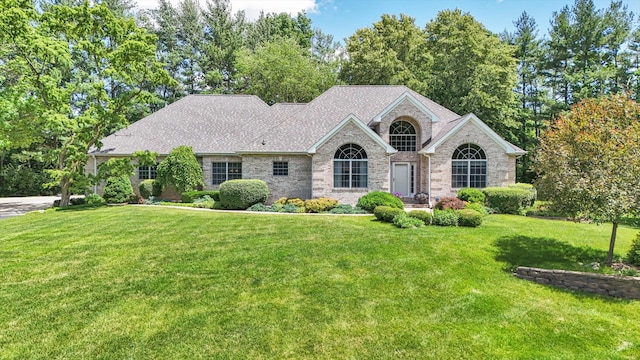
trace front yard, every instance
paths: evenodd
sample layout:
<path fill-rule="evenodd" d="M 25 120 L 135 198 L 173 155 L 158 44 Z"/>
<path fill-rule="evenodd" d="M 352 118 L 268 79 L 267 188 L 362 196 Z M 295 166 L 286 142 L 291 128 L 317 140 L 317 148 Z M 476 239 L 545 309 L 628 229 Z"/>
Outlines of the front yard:
<path fill-rule="evenodd" d="M 0 358 L 181 358 L 325 358 L 542 359 L 636 359 L 640 351 L 640 303 L 559 290 L 517 279 L 508 270 L 518 265 L 575 269 L 606 257 L 610 227 L 491 214 L 479 228 L 428 227 L 406 231 L 366 217 L 283 215 L 207 212 L 131 206 L 34 213 L 0 222 Z M 638 229 L 621 227 L 618 235 L 617 254 L 625 255 Z"/>

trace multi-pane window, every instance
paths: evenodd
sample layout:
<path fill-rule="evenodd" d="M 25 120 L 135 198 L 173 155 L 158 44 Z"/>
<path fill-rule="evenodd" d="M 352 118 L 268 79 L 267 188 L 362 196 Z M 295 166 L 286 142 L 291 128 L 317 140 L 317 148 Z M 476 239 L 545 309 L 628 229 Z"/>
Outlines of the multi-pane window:
<path fill-rule="evenodd" d="M 413 125 L 408 122 L 404 121 L 397 121 L 392 123 L 390 129 L 390 145 L 398 151 L 416 151 L 416 144 L 417 140 L 416 131 Z"/>
<path fill-rule="evenodd" d="M 157 175 L 156 168 L 158 167 L 154 166 L 139 166 L 138 169 L 138 179 L 141 180 L 152 179 L 156 179 Z"/>
<path fill-rule="evenodd" d="M 452 188 L 461 188 L 465 187 L 480 188 L 486 187 L 487 169 L 487 162 L 485 153 L 482 148 L 477 145 L 468 143 L 460 146 L 454 152 L 452 159 Z"/>
<path fill-rule="evenodd" d="M 358 145 L 354 144 L 345 144 L 336 151 L 334 158 L 334 188 L 366 188 L 368 181 L 368 162 L 366 153 L 364 149 Z"/>
<path fill-rule="evenodd" d="M 288 176 L 288 162 L 284 161 L 274 161 L 273 164 L 273 176 Z"/>
<path fill-rule="evenodd" d="M 242 177 L 242 163 L 238 162 L 212 162 L 212 185 L 218 185 L 228 180 L 241 179 Z"/>

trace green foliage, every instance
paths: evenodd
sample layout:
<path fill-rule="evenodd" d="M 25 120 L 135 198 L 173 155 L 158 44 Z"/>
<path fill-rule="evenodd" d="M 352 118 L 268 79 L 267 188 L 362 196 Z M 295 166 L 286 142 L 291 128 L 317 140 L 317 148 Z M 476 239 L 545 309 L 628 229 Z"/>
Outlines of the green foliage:
<path fill-rule="evenodd" d="M 476 211 L 483 215 L 487 215 L 489 213 L 487 207 L 479 203 L 468 203 L 465 207 L 465 209 L 468 209 Z"/>
<path fill-rule="evenodd" d="M 104 200 L 108 203 L 128 203 L 130 195 L 134 194 L 132 185 L 129 177 L 125 175 L 121 175 L 108 178 L 105 187 L 103 196 Z"/>
<path fill-rule="evenodd" d="M 184 203 L 193 203 L 198 199 L 206 196 L 210 197 L 211 200 L 215 201 L 215 197 L 219 199 L 219 190 L 203 190 L 201 191 L 193 191 L 183 192 L 181 195 L 181 201 Z"/>
<path fill-rule="evenodd" d="M 197 186 L 204 186 L 202 169 L 195 156 L 190 146 L 180 146 L 173 149 L 167 157 L 158 164 L 157 169 L 157 180 L 164 186 L 172 185 L 180 193 L 196 190 Z"/>
<path fill-rule="evenodd" d="M 0 170 L 0 196 L 22 196 L 51 195 L 57 193 L 60 189 L 57 187 L 46 189 L 42 185 L 51 181 L 47 173 L 42 171 L 42 165 L 33 166 L 30 161 L 24 164 L 19 161 L 9 159 L 9 164 L 5 163 Z"/>
<path fill-rule="evenodd" d="M 508 185 L 508 188 L 514 188 L 528 190 L 530 193 L 530 197 L 525 201 L 524 205 L 526 208 L 531 207 L 534 205 L 537 199 L 537 191 L 533 185 L 532 184 L 524 183 L 515 183 L 517 184 L 512 184 Z"/>
<path fill-rule="evenodd" d="M 304 207 L 307 212 L 316 213 L 324 212 L 329 211 L 338 206 L 338 200 L 333 199 L 329 198 L 320 198 L 316 199 L 312 199 L 304 201 Z"/>
<path fill-rule="evenodd" d="M 487 206 L 498 213 L 522 215 L 527 207 L 529 206 L 532 194 L 529 190 L 518 188 L 492 187 L 483 189 L 483 191 L 486 197 Z"/>
<path fill-rule="evenodd" d="M 402 228 L 417 228 L 425 226 L 425 224 L 423 220 L 409 216 L 405 212 L 401 212 L 392 219 L 392 223 L 397 227 Z"/>
<path fill-rule="evenodd" d="M 463 209 L 455 211 L 458 215 L 458 225 L 468 227 L 477 227 L 481 225 L 483 220 L 483 216 L 480 212 L 470 209 Z"/>
<path fill-rule="evenodd" d="M 197 198 L 193 201 L 194 207 L 199 208 L 204 208 L 211 209 L 214 207 L 214 203 L 215 203 L 212 197 L 208 195 L 204 195 L 202 196 Z"/>
<path fill-rule="evenodd" d="M 438 226 L 458 226 L 458 214 L 455 210 L 450 209 L 446 210 L 434 210 L 432 221 L 432 224 Z"/>
<path fill-rule="evenodd" d="M 627 254 L 625 261 L 630 264 L 638 266 L 640 266 L 640 232 L 633 241 L 630 249 L 628 253 Z"/>
<path fill-rule="evenodd" d="M 106 205 L 107 203 L 104 199 L 104 198 L 97 194 L 90 194 L 85 197 L 85 201 L 88 206 L 94 207 L 98 207 Z"/>
<path fill-rule="evenodd" d="M 152 196 L 155 180 L 151 179 L 148 179 L 141 181 L 139 185 L 139 192 L 140 194 L 144 199 L 148 199 Z"/>
<path fill-rule="evenodd" d="M 392 222 L 394 218 L 399 214 L 403 214 L 405 213 L 403 209 L 396 208 L 388 206 L 382 205 L 376 207 L 373 212 L 375 216 L 379 221 L 386 222 Z"/>
<path fill-rule="evenodd" d="M 334 214 L 365 214 L 368 213 L 364 210 L 360 208 L 356 207 L 352 207 L 351 205 L 347 204 L 340 204 L 330 210 L 329 209 L 329 213 Z"/>
<path fill-rule="evenodd" d="M 299 207 L 291 203 L 289 203 L 284 205 L 283 205 L 279 212 L 288 213 L 304 213 L 305 211 L 304 207 Z"/>
<path fill-rule="evenodd" d="M 481 190 L 474 188 L 463 188 L 457 191 L 457 198 L 463 201 L 470 203 L 475 203 L 484 204 L 485 200 L 485 195 Z"/>
<path fill-rule="evenodd" d="M 393 194 L 381 191 L 372 191 L 359 198 L 356 206 L 361 208 L 368 212 L 372 212 L 378 206 L 387 206 L 400 209 L 404 209 L 404 205 L 402 201 L 393 195 Z"/>
<path fill-rule="evenodd" d="M 432 215 L 430 212 L 422 210 L 413 210 L 408 213 L 408 216 L 414 218 L 419 219 L 423 221 L 424 225 L 431 225 L 432 221 Z"/>
<path fill-rule="evenodd" d="M 219 187 L 220 205 L 226 209 L 235 209 L 244 210 L 257 203 L 263 203 L 267 200 L 269 191 L 266 183 L 262 180 L 246 179 L 224 181 Z"/>
<path fill-rule="evenodd" d="M 142 196 L 135 194 L 131 194 L 128 199 L 127 202 L 129 204 L 145 204 L 145 200 Z"/>
<path fill-rule="evenodd" d="M 273 208 L 262 203 L 257 203 L 247 208 L 247 211 L 258 212 L 271 212 L 275 210 L 271 209 Z"/>
<path fill-rule="evenodd" d="M 443 197 L 436 203 L 435 208 L 435 209 L 442 210 L 451 209 L 455 210 L 464 209 L 466 205 L 466 203 L 458 198 L 456 197 Z"/>
<path fill-rule="evenodd" d="M 154 180 L 154 182 L 152 184 L 152 196 L 156 197 L 160 197 L 162 193 L 163 189 L 163 187 L 162 183 L 156 180 Z"/>

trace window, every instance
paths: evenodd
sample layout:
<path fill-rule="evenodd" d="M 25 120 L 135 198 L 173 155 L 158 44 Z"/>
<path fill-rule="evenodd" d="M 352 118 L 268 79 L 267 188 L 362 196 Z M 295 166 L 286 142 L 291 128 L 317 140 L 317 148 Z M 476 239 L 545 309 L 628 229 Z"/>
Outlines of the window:
<path fill-rule="evenodd" d="M 273 164 L 273 176 L 288 176 L 288 162 L 284 161 L 274 161 Z"/>
<path fill-rule="evenodd" d="M 353 144 L 347 144 L 340 147 L 336 152 L 334 158 L 334 188 L 366 188 L 368 180 L 368 162 L 366 152 L 359 145 Z"/>
<path fill-rule="evenodd" d="M 157 177 L 157 171 L 156 173 L 157 166 L 139 166 L 138 169 L 138 179 L 141 180 L 152 179 L 156 179 Z"/>
<path fill-rule="evenodd" d="M 212 185 L 218 185 L 227 180 L 240 179 L 242 178 L 242 163 L 238 162 L 212 162 Z"/>
<path fill-rule="evenodd" d="M 477 145 L 468 143 L 457 148 L 454 152 L 452 159 L 452 188 L 461 188 L 465 187 L 480 188 L 486 187 L 487 168 L 485 151 Z"/>
<path fill-rule="evenodd" d="M 390 130 L 390 145 L 394 148 L 399 151 L 416 151 L 416 144 L 417 140 L 416 131 L 414 127 L 409 122 L 403 121 L 396 121 L 391 125 Z"/>

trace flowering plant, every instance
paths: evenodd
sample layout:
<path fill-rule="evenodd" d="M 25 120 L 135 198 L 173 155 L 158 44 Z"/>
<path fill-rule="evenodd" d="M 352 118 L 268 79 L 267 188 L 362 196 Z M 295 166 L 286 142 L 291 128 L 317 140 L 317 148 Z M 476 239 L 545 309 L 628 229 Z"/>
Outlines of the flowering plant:
<path fill-rule="evenodd" d="M 420 192 L 415 194 L 414 199 L 415 200 L 421 203 L 427 203 L 429 199 L 429 194 L 426 192 Z"/>
<path fill-rule="evenodd" d="M 392 193 L 395 197 L 400 198 L 402 198 L 402 196 L 403 198 L 402 193 L 398 192 L 394 192 Z"/>

